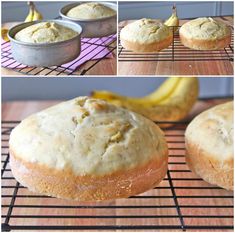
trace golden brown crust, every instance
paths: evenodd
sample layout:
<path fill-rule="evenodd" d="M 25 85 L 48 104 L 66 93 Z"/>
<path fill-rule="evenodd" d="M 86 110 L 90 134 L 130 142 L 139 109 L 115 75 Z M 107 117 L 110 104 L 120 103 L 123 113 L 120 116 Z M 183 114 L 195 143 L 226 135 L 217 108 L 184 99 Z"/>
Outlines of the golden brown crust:
<path fill-rule="evenodd" d="M 161 41 L 147 44 L 141 44 L 136 42 L 132 42 L 122 39 L 121 40 L 121 45 L 126 49 L 131 50 L 135 52 L 157 52 L 162 50 L 166 48 L 171 45 L 171 44 L 173 40 L 173 36 L 172 35 L 168 36 L 168 37 Z"/>
<path fill-rule="evenodd" d="M 125 171 L 119 171 L 109 175 L 99 176 L 77 176 L 69 169 L 58 170 L 46 167 L 46 166 L 35 164 L 23 161 L 20 157 L 15 154 L 13 150 L 10 151 L 10 165 L 14 176 L 22 185 L 27 187 L 32 191 L 55 197 L 83 201 L 99 201 L 103 200 L 127 197 L 141 193 L 155 186 L 165 177 L 167 170 L 167 162 L 168 152 L 166 147 L 162 156 L 153 156 L 154 160 L 149 161 L 147 164 Z"/>
<path fill-rule="evenodd" d="M 200 148 L 192 142 L 185 138 L 186 148 L 186 161 L 190 169 L 193 171 L 203 179 L 209 183 L 216 185 L 217 185 L 228 190 L 233 190 L 233 185 L 234 167 L 233 169 L 234 160 L 230 159 L 227 161 L 220 162 L 220 161 L 215 159 L 212 155 L 208 153 L 201 148 Z"/>
<path fill-rule="evenodd" d="M 188 38 L 183 35 L 183 33 L 180 33 L 180 39 L 182 44 L 187 47 L 192 49 L 199 50 L 211 50 L 222 49 L 229 45 L 231 41 L 231 34 L 221 39 L 207 40 L 194 39 Z"/>

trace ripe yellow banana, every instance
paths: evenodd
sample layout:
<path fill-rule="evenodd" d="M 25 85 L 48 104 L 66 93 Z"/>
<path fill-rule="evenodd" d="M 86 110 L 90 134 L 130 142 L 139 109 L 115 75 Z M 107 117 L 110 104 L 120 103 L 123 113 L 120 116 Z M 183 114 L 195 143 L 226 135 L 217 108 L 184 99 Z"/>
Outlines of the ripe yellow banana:
<path fill-rule="evenodd" d="M 25 22 L 29 22 L 33 21 L 34 8 L 34 4 L 31 2 L 27 2 L 27 3 L 29 6 L 29 12 L 25 20 Z"/>
<path fill-rule="evenodd" d="M 35 8 L 34 7 L 33 21 L 42 20 L 43 18 L 42 14 Z"/>
<path fill-rule="evenodd" d="M 1 36 L 4 41 L 8 42 L 9 40 L 8 35 L 8 31 L 10 31 L 6 28 L 2 28 L 1 31 Z"/>
<path fill-rule="evenodd" d="M 168 20 L 166 20 L 164 24 L 171 27 L 174 26 L 174 31 L 175 31 L 179 28 L 177 28 L 179 25 L 179 19 L 177 15 L 177 10 L 175 5 L 173 5 L 172 10 L 172 14 Z"/>
<path fill-rule="evenodd" d="M 27 3 L 29 6 L 29 12 L 25 20 L 25 22 L 30 22 L 40 20 L 44 19 L 43 18 L 42 14 L 37 10 L 34 3 L 30 1 L 31 2 L 27 2 Z"/>
<path fill-rule="evenodd" d="M 91 94 L 95 95 L 95 98 L 106 99 L 108 99 L 114 101 L 124 101 L 129 103 L 130 104 L 143 104 L 146 106 L 151 106 L 157 104 L 162 101 L 168 98 L 174 90 L 178 83 L 180 79 L 176 77 L 172 77 L 172 78 L 166 80 L 157 90 L 146 96 L 138 98 L 133 98 L 119 95 L 111 92 L 105 91 L 95 91 Z"/>
<path fill-rule="evenodd" d="M 141 98 L 132 98 L 118 95 L 111 92 L 105 91 L 93 91 L 91 97 L 96 98 L 103 99 L 115 105 L 123 107 L 135 112 L 139 113 L 148 118 L 154 121 L 177 121 L 181 120 L 187 116 L 198 97 L 199 85 L 197 77 L 170 77 L 157 89 L 149 95 L 145 96 Z M 170 124 L 159 125 L 164 128 L 170 126 Z"/>

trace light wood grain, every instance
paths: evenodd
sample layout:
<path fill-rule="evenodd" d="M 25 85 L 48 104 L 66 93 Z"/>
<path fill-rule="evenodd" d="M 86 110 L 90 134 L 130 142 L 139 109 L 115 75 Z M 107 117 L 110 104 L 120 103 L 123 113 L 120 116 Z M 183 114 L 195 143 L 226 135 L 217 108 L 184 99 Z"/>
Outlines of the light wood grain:
<path fill-rule="evenodd" d="M 147 61 L 130 61 L 126 62 L 118 60 L 118 75 L 233 75 L 233 62 L 228 60 L 210 61 Z M 226 16 L 222 17 L 211 17 L 223 22 L 232 27 L 233 27 L 233 16 Z M 133 21 L 132 19 L 127 21 L 123 21 L 119 23 L 120 27 L 124 26 Z M 189 20 L 180 20 L 180 25 L 181 25 Z M 210 56 L 210 52 L 208 52 L 208 56 Z"/>
<path fill-rule="evenodd" d="M 112 52 L 113 57 L 109 58 L 105 58 L 100 61 L 96 65 L 86 72 L 86 75 L 93 75 L 91 76 L 98 75 L 116 75 L 117 73 L 117 61 L 116 56 L 117 58 L 117 53 L 116 49 Z M 1 72 L 3 76 L 25 76 L 25 74 L 20 73 L 14 70 L 1 67 Z M 32 71 L 30 71 L 33 68 L 26 68 L 21 71 L 25 73 L 29 70 L 32 75 L 33 74 L 37 73 L 37 76 L 46 76 L 44 75 L 50 71 L 49 69 L 41 71 L 43 69 L 39 67 L 40 68 L 37 68 Z M 73 73 L 73 75 L 75 75 L 79 76 L 81 73 L 81 71 L 86 70 L 98 60 L 93 60 L 85 63 L 80 66 L 78 70 Z M 20 22 L 12 22 L 10 23 L 5 23 L 1 26 L 5 28 L 10 28 L 18 24 Z M 55 71 L 50 73 L 49 77 L 53 77 L 59 73 Z M 115 40 L 114 42 L 109 45 L 116 48 L 117 42 Z M 65 72 L 59 75 L 62 76 L 67 76 Z"/>
<path fill-rule="evenodd" d="M 180 226 L 180 221 L 174 201 L 172 197 L 172 192 L 169 182 L 167 178 L 160 183 L 159 187 L 166 187 L 161 189 L 152 189 L 139 196 L 161 196 L 161 198 L 139 198 L 123 199 L 100 202 L 76 202 L 47 197 L 43 198 L 21 197 L 17 197 L 14 205 L 55 205 L 59 206 L 64 205 L 74 207 L 69 209 L 59 208 L 13 208 L 12 215 L 29 215 L 27 216 L 41 215 L 45 216 L 52 215 L 71 215 L 78 216 L 74 218 L 10 218 L 10 225 L 55 225 L 53 226 L 64 225 L 68 226 L 75 225 L 83 226 L 85 225 L 92 226 L 105 225 L 127 225 L 136 226 L 147 225 L 154 226 L 165 225 Z M 207 205 L 233 205 L 233 200 L 230 198 L 182 198 L 179 196 L 230 196 L 234 193 L 221 189 L 205 189 L 201 190 L 197 189 L 181 189 L 176 187 L 213 187 L 213 186 L 201 180 L 173 180 L 174 190 L 176 193 L 179 205 L 194 205 L 198 206 Z M 169 170 L 189 170 L 184 159 L 184 130 L 186 125 L 178 127 L 174 127 L 165 131 L 169 148 L 174 148 L 169 150 Z M 12 102 L 4 102 L 2 105 L 2 120 L 21 120 L 29 115 L 59 102 L 59 101 L 16 101 Z M 181 215 L 221 215 L 233 215 L 233 208 L 186 208 L 180 207 Z M 183 217 L 185 226 L 212 225 L 233 225 L 233 219 L 229 218 L 195 218 Z M 215 99 L 204 101 L 198 101 L 187 119 L 191 119 L 202 111 L 217 104 L 222 103 L 230 99 Z M 171 178 L 199 178 L 191 172 L 176 172 L 170 171 Z M 94 208 L 89 208 L 89 206 L 141 206 L 137 209 L 133 208 L 104 208 L 100 209 Z M 114 218 L 121 215 L 157 216 L 153 218 Z M 101 216 L 99 215 L 113 216 L 111 219 L 103 218 L 99 219 L 93 218 L 78 218 L 82 215 Z M 16 185 L 16 180 L 3 179 L 1 185 Z M 18 195 L 36 195 L 23 188 L 19 188 Z M 13 189 L 5 189 L 1 190 L 3 195 L 7 194 L 12 195 Z M 9 204 L 11 198 L 2 198 L 2 204 Z M 8 148 L 3 148 L 2 160 L 8 152 Z M 4 172 L 4 177 L 12 177 L 11 171 Z M 8 208 L 2 208 L 2 215 L 6 215 Z M 158 208 L 167 205 L 172 205 L 172 208 Z M 73 208 L 82 205 L 88 206 L 86 208 Z M 155 206 L 155 208 L 143 208 L 144 205 L 150 206 Z M 158 217 L 165 215 L 173 215 L 169 218 Z M 182 231 L 180 228 L 171 231 Z M 7 139 L 9 137 L 4 135 L 3 139 Z M 7 141 L 2 144 L 7 146 Z M 7 168 L 10 168 L 8 163 Z"/>

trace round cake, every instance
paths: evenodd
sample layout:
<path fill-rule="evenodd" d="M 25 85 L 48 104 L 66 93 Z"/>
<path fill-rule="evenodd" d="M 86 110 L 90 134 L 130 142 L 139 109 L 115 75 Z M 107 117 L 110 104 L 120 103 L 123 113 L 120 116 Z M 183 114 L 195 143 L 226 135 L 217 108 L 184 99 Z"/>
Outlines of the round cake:
<path fill-rule="evenodd" d="M 211 50 L 222 49 L 230 44 L 231 40 L 231 32 L 230 27 L 223 23 L 224 22 L 217 21 L 211 18 L 207 18 L 203 17 L 205 18 L 198 18 L 187 22 L 187 23 L 183 24 L 179 31 L 181 43 L 185 46 L 192 49 L 199 50 Z"/>
<path fill-rule="evenodd" d="M 109 104 L 103 100 L 93 99 L 86 97 L 80 97 L 69 101 L 63 102 L 38 113 L 32 115 L 25 119 L 11 132 L 9 145 L 10 147 L 10 164 L 13 175 L 22 185 L 28 187 L 31 191 L 59 198 L 87 201 L 103 200 L 128 197 L 145 191 L 154 187 L 165 177 L 167 169 L 168 152 L 165 138 L 163 133 L 156 124 L 140 115 L 119 107 Z"/>
<path fill-rule="evenodd" d="M 157 20 L 144 18 L 139 20 L 138 20 L 127 25 L 121 30 L 120 35 L 120 41 L 122 46 L 126 49 L 131 50 L 137 52 L 157 52 L 163 49 L 168 47 L 172 42 L 173 38 L 173 33 L 171 29 L 167 26 Z"/>
<path fill-rule="evenodd" d="M 48 21 L 49 22 L 43 22 L 34 24 L 23 29 L 16 33 L 15 38 L 16 40 L 29 43 L 51 43 L 69 40 L 70 39 L 78 35 L 79 34 L 75 31 L 69 28 L 64 26 L 57 23 Z"/>
<path fill-rule="evenodd" d="M 191 170 L 195 172 L 196 174 L 209 183 L 216 185 L 229 190 L 233 190 L 234 157 L 233 153 L 233 102 L 229 102 L 224 104 L 218 105 L 198 115 L 189 125 L 186 130 L 185 136 L 186 146 L 186 160 Z"/>
<path fill-rule="evenodd" d="M 76 19 L 85 19 L 83 20 L 92 19 L 97 19 L 109 17 L 116 15 L 116 11 L 102 4 L 95 2 L 90 2 L 88 3 L 83 3 L 73 8 L 68 11 L 67 16 Z"/>

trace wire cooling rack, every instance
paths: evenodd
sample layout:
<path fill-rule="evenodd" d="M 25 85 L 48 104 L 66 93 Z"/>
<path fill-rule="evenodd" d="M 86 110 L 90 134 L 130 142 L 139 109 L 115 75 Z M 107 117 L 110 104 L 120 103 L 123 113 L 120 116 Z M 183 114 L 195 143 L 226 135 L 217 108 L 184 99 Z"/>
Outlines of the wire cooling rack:
<path fill-rule="evenodd" d="M 185 162 L 184 132 L 188 122 L 173 122 L 175 125 L 171 128 L 165 130 L 167 140 L 169 148 L 169 162 L 167 175 L 160 185 L 140 195 L 114 201 L 96 202 L 81 202 L 67 201 L 35 194 L 30 192 L 16 181 L 12 175 L 9 164 L 9 159 L 8 142 L 11 131 L 19 122 L 17 121 L 4 121 L 2 125 L 2 231 L 21 230 L 78 230 L 165 230 L 184 231 L 189 230 L 206 231 L 233 231 L 233 193 L 207 183 L 192 173 L 188 168 Z"/>
<path fill-rule="evenodd" d="M 232 32 L 232 37 L 230 45 L 221 50 L 215 50 L 211 51 L 209 50 L 205 51 L 195 50 L 188 48 L 181 44 L 179 34 L 179 27 L 171 27 L 175 31 L 173 34 L 173 43 L 167 48 L 159 52 L 155 53 L 140 53 L 134 52 L 130 50 L 125 49 L 120 43 L 120 39 L 119 38 L 118 55 L 118 62 L 140 62 L 145 61 L 143 62 L 150 61 L 173 61 L 171 62 L 178 61 L 216 61 L 227 60 L 233 62 L 234 60 L 234 51 L 233 42 L 234 40 L 233 29 L 231 26 Z M 119 28 L 119 36 L 121 30 L 123 26 Z"/>
<path fill-rule="evenodd" d="M 76 62 L 72 63 L 65 67 L 63 65 L 59 66 L 47 67 L 29 67 L 22 64 L 13 59 L 11 49 L 10 42 L 2 42 L 1 47 L 1 52 L 2 66 L 8 69 L 27 75 L 41 75 L 45 76 L 50 75 L 56 76 L 71 75 L 84 75 L 102 60 L 109 57 L 116 49 L 116 35 L 111 35 L 107 37 L 93 39 L 83 38 L 81 40 L 81 44 L 82 48 L 81 53 L 79 59 L 76 59 Z M 76 69 L 73 68 L 74 64 L 82 60 L 86 60 L 90 62 L 89 65 L 84 66 L 84 63 Z M 93 56 L 89 56 L 92 51 Z M 101 58 L 93 59 L 98 56 Z"/>

